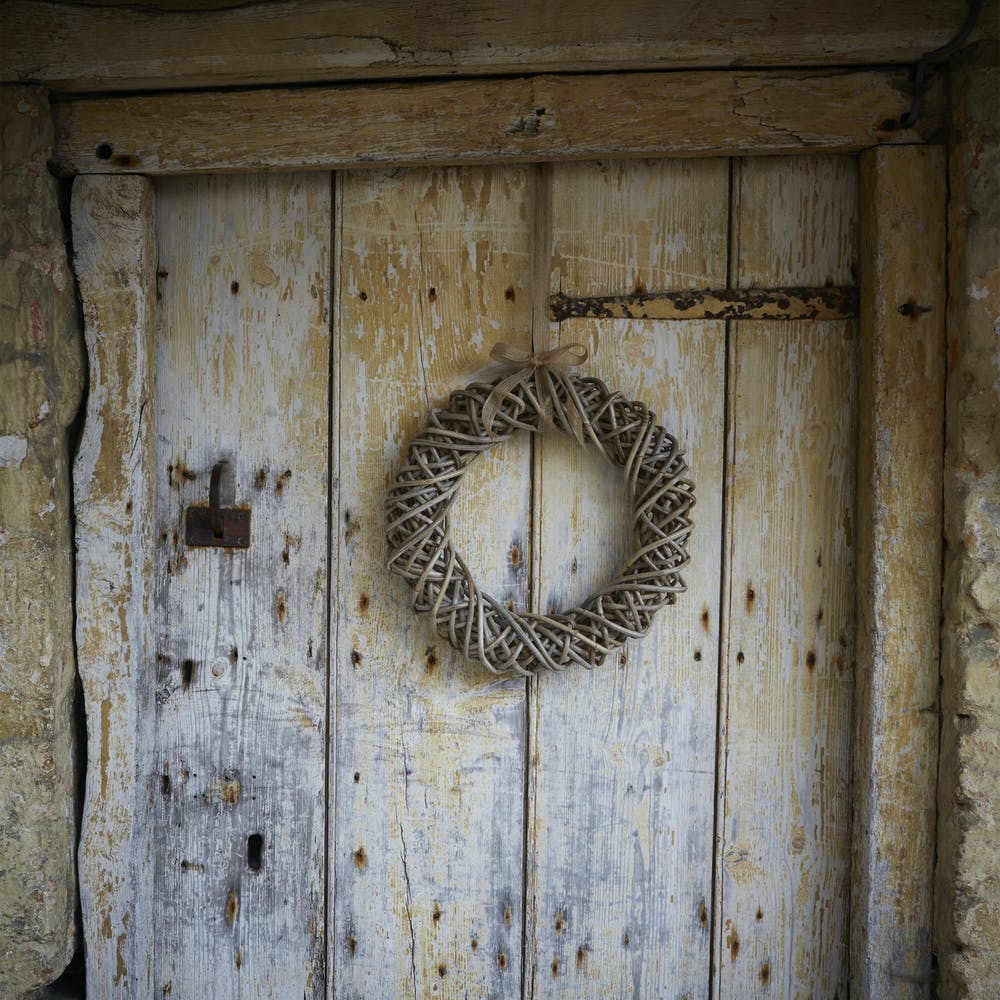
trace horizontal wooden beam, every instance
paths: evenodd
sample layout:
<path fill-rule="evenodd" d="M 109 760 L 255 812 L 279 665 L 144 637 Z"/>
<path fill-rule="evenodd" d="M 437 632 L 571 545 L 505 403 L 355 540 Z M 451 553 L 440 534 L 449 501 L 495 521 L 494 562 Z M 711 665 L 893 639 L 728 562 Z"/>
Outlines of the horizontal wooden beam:
<path fill-rule="evenodd" d="M 56 163 L 65 172 L 171 174 L 210 171 L 254 171 L 276 169 L 328 169 L 405 164 L 434 164 L 582 159 L 600 157 L 673 156 L 855 152 L 882 143 L 915 143 L 935 137 L 944 126 L 943 87 L 931 88 L 915 128 L 903 129 L 899 120 L 911 103 L 909 71 L 888 71 L 766 72 L 693 72 L 558 76 L 225 92 L 203 92 L 73 100 L 57 105 Z"/>
<path fill-rule="evenodd" d="M 966 0 L 842 0 L 838 3 L 801 3 L 796 0 L 678 0 L 668 3 L 632 0 L 555 3 L 544 0 L 483 0 L 473 6 L 453 0 L 416 5 L 406 0 L 338 0 L 280 0 L 224 5 L 196 0 L 134 0 L 124 5 L 105 0 L 98 6 L 43 0 L 10 0 L 0 5 L 0 67 L 3 81 L 39 82 L 61 91 L 111 91 L 249 86 L 410 77 L 475 76 L 526 73 L 796 65 L 864 65 L 915 62 L 922 54 L 946 43 L 963 23 Z"/>
<path fill-rule="evenodd" d="M 597 319 L 677 320 L 840 320 L 857 316 L 860 291 L 855 287 L 824 286 L 765 289 L 688 290 L 593 297 L 571 297 L 557 292 L 549 298 L 549 316 L 554 321 L 582 318 Z"/>

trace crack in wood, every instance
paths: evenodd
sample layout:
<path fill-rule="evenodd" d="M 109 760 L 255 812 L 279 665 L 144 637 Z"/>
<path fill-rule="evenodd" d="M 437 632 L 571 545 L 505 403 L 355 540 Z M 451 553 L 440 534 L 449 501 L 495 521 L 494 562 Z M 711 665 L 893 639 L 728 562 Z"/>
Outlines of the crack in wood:
<path fill-rule="evenodd" d="M 406 915 L 408 923 L 411 943 L 411 976 L 415 1000 L 418 996 L 416 964 L 416 945 L 412 909 L 412 891 L 407 862 L 407 847 L 404 835 L 403 824 L 397 817 L 401 850 L 401 859 L 404 878 L 406 886 Z"/>

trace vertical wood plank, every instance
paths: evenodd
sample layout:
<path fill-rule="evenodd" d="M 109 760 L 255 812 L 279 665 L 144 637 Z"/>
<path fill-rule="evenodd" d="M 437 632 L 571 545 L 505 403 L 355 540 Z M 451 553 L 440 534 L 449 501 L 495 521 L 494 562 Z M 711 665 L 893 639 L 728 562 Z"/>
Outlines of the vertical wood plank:
<path fill-rule="evenodd" d="M 520 997 L 523 864 L 524 683 L 519 677 L 498 679 L 463 659 L 410 609 L 406 587 L 385 569 L 383 499 L 407 441 L 417 432 L 431 406 L 440 406 L 482 366 L 494 339 L 527 347 L 531 261 L 529 184 L 523 167 L 344 174 L 338 188 L 336 329 L 339 339 L 339 509 L 333 546 L 338 574 L 331 613 L 336 629 L 336 744 L 331 751 L 336 794 L 330 821 L 335 830 L 330 862 L 335 891 L 329 961 L 337 997 Z M 485 589 L 524 608 L 527 588 L 529 464 L 527 442 L 514 440 L 478 459 L 463 485 L 452 518 L 455 542 Z"/>
<path fill-rule="evenodd" d="M 153 186 L 143 177 L 80 177 L 73 186 L 72 211 L 76 271 L 83 305 L 90 374 L 86 419 L 74 468 L 77 558 L 77 652 L 87 711 L 88 753 L 85 806 L 78 862 L 89 995 L 107 997 L 152 996 L 151 792 L 149 772 L 153 686 L 145 682 L 153 655 L 153 488 L 148 474 L 154 460 L 155 270 Z"/>
<path fill-rule="evenodd" d="M 157 194 L 160 310 L 157 364 L 157 663 L 145 667 L 156 680 L 156 956 L 156 995 L 229 997 L 318 996 L 324 995 L 325 819 L 327 644 L 327 572 L 330 248 L 330 177 L 314 174 L 164 181 Z M 233 492 L 221 500 L 251 507 L 251 544 L 246 551 L 188 547 L 184 543 L 184 508 L 207 503 L 211 469 L 220 459 L 228 460 Z"/>
<path fill-rule="evenodd" d="M 721 998 L 767 995 L 846 997 L 851 808 L 850 739 L 852 696 L 856 353 L 855 324 L 848 322 L 734 324 L 730 345 L 727 561 L 723 631 L 716 957 L 717 995 Z M 739 287 L 850 281 L 856 254 L 856 165 L 848 158 L 742 160 L 733 164 L 733 283 Z"/>
<path fill-rule="evenodd" d="M 935 822 L 941 534 L 941 484 L 944 406 L 944 333 L 945 155 L 941 147 L 905 147 L 867 152 L 861 159 L 862 289 L 859 402 L 857 723 L 855 733 L 854 901 L 852 911 L 852 991 L 861 996 L 924 997 L 933 995 L 931 928 Z"/>
<path fill-rule="evenodd" d="M 725 333 L 723 322 L 572 321 L 561 324 L 559 342 L 582 341 L 592 353 L 585 370 L 651 407 L 686 452 L 697 494 L 686 594 L 659 614 L 648 637 L 629 644 L 601 669 L 540 676 L 534 686 L 531 714 L 529 912 L 530 995 L 535 997 L 706 996 L 709 984 L 711 880 L 722 505 Z M 728 162 L 721 160 L 558 165 L 554 168 L 552 289 L 579 295 L 628 293 L 639 288 L 707 287 L 726 282 Z M 627 530 L 630 503 L 621 473 L 562 437 L 546 436 L 538 439 L 536 492 L 539 599 L 542 609 L 576 604 L 614 575 L 631 548 Z"/>

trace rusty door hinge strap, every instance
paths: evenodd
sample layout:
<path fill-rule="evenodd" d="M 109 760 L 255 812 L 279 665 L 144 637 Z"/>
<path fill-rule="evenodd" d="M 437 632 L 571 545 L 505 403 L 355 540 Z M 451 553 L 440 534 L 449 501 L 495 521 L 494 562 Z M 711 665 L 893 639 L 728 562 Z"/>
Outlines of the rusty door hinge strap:
<path fill-rule="evenodd" d="M 628 295 L 572 297 L 557 292 L 549 297 L 549 314 L 553 321 L 577 318 L 612 318 L 666 320 L 842 320 L 858 316 L 859 290 L 854 286 L 820 286 L 767 289 L 686 290 L 663 292 L 640 292 Z"/>

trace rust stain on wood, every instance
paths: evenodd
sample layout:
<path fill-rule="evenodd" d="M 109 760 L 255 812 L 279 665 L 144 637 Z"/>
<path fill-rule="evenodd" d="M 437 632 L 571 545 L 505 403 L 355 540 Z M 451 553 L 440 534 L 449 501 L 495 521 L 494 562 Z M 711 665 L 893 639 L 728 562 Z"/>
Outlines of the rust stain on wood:
<path fill-rule="evenodd" d="M 915 298 L 911 296 L 906 302 L 898 306 L 897 310 L 899 314 L 915 322 L 923 315 L 933 312 L 933 306 L 919 304 Z"/>
<path fill-rule="evenodd" d="M 656 292 L 637 291 L 630 295 L 572 297 L 558 291 L 549 297 L 549 317 L 554 321 L 581 318 L 595 319 L 612 318 L 647 320 L 825 320 L 849 319 L 858 315 L 859 291 L 856 286 L 831 286 L 752 289 L 685 290 Z"/>
<path fill-rule="evenodd" d="M 284 546 L 281 555 L 282 562 L 287 565 L 290 561 L 290 553 L 300 551 L 302 543 L 302 536 L 285 532 L 284 537 Z"/>
<path fill-rule="evenodd" d="M 240 782 L 238 778 L 221 779 L 218 783 L 220 798 L 224 804 L 234 805 L 239 801 L 240 793 Z"/>
<path fill-rule="evenodd" d="M 729 949 L 732 962 L 738 958 L 740 949 L 740 939 L 737 931 L 728 920 L 729 931 L 726 937 L 726 943 Z"/>

